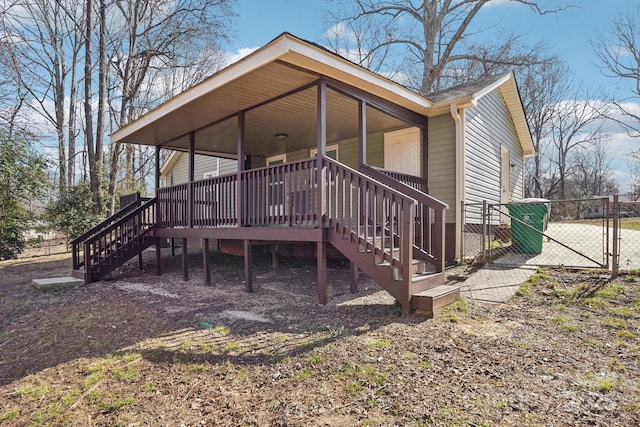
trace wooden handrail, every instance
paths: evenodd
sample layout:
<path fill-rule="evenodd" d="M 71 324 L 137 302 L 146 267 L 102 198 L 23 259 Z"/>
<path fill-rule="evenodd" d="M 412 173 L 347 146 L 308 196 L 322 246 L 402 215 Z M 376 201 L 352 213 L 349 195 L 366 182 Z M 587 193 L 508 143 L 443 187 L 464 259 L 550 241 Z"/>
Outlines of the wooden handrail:
<path fill-rule="evenodd" d="M 119 215 L 117 219 L 111 217 L 111 224 L 98 230 L 96 230 L 88 237 L 82 241 L 78 241 L 73 244 L 73 269 L 77 269 L 84 266 L 88 278 L 91 273 L 91 261 L 98 259 L 118 241 L 126 236 L 128 240 L 134 239 L 152 230 L 155 225 L 155 215 L 154 211 L 156 204 L 156 199 L 152 198 L 141 204 L 141 205 L 122 216 Z M 106 237 L 114 233 L 117 230 L 116 234 L 109 239 Z"/>
<path fill-rule="evenodd" d="M 414 219 L 412 214 L 417 202 L 412 198 L 356 170 L 325 156 L 321 158 L 326 211 L 330 226 L 342 236 L 357 240 L 356 244 L 361 247 L 374 258 L 374 263 L 387 262 L 399 272 L 408 290 L 411 273 L 410 269 L 413 258 L 413 239 Z"/>
<path fill-rule="evenodd" d="M 142 199 L 138 199 L 124 207 L 117 212 L 113 215 L 107 218 L 98 224 L 94 226 L 89 230 L 79 236 L 75 238 L 70 242 L 72 245 L 77 244 L 85 240 L 101 230 L 120 218 L 125 215 L 133 209 L 139 206 Z"/>
<path fill-rule="evenodd" d="M 379 181 L 408 195 L 415 199 L 420 201 L 431 208 L 436 209 L 448 209 L 448 204 L 447 204 L 412 186 L 401 180 L 393 178 L 394 174 L 406 177 L 412 177 L 412 175 L 403 174 L 372 167 L 368 165 L 361 165 L 360 169 L 367 175 L 372 177 Z"/>
<path fill-rule="evenodd" d="M 422 255 L 422 259 L 432 264 L 438 273 L 444 271 L 445 265 L 445 211 L 448 207 L 447 204 L 403 182 L 397 180 L 392 177 L 393 175 L 381 170 L 363 164 L 361 168 L 364 173 L 403 193 L 407 194 L 416 200 L 418 204 L 415 214 L 417 222 L 422 225 L 416 230 L 414 246 L 417 250 L 416 254 Z M 399 174 L 406 176 L 406 174 Z"/>

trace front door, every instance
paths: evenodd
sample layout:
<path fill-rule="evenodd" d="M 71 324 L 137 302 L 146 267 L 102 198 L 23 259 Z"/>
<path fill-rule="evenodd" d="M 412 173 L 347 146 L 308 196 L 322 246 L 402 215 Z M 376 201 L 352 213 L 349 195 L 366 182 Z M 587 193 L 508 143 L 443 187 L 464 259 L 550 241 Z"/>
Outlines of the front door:
<path fill-rule="evenodd" d="M 420 129 L 415 127 L 389 132 L 384 134 L 384 167 L 385 169 L 419 177 L 422 176 L 421 165 L 421 151 L 420 147 L 421 133 Z"/>

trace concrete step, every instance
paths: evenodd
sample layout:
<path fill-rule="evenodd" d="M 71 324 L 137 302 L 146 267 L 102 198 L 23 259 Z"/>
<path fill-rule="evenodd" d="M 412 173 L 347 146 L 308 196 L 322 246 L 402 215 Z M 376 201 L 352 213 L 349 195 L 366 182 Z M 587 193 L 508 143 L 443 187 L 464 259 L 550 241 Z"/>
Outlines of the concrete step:
<path fill-rule="evenodd" d="M 85 284 L 85 280 L 72 277 L 61 277 L 57 278 L 53 278 L 33 279 L 32 283 L 35 288 L 43 291 L 60 288 L 72 286 L 77 286 Z"/>
<path fill-rule="evenodd" d="M 441 285 L 436 287 L 422 291 L 412 295 L 411 302 L 411 308 L 417 314 L 422 314 L 431 317 L 441 308 L 454 302 L 460 298 L 460 287 L 453 285 Z"/>

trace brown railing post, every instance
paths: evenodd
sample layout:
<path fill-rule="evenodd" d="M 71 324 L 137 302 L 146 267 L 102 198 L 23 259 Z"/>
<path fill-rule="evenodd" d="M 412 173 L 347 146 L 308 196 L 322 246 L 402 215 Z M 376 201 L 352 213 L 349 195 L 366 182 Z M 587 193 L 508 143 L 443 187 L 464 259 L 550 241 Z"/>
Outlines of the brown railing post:
<path fill-rule="evenodd" d="M 401 206 L 402 211 L 401 216 L 401 232 L 399 238 L 399 242 L 401 266 L 401 271 L 403 287 L 402 293 L 403 297 L 402 303 L 402 310 L 404 314 L 410 314 L 411 310 L 410 303 L 412 291 L 411 290 L 412 278 L 411 269 L 413 257 L 414 227 L 413 215 L 412 214 L 415 203 L 409 199 L 402 199 Z"/>
<path fill-rule="evenodd" d="M 187 212 L 186 225 L 191 228 L 192 228 L 194 224 L 193 222 L 194 204 L 193 183 L 191 180 L 187 185 Z"/>
<path fill-rule="evenodd" d="M 439 208 L 435 210 L 433 241 L 435 244 L 432 248 L 432 252 L 437 261 L 436 272 L 445 272 L 445 222 L 444 218 L 445 208 Z"/>

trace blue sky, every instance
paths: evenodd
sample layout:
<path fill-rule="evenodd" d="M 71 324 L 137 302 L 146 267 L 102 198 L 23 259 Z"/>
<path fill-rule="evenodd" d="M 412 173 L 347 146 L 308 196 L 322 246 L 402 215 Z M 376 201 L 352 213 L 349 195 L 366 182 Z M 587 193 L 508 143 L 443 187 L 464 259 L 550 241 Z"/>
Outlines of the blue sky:
<path fill-rule="evenodd" d="M 565 59 L 574 74 L 574 79 L 584 86 L 601 87 L 609 98 L 624 99 L 631 96 L 630 83 L 603 76 L 590 43 L 599 31 L 605 33 L 611 28 L 612 21 L 622 13 L 640 10 L 638 0 L 572 0 L 578 7 L 557 14 L 537 15 L 526 6 L 505 0 L 496 0 L 495 4 L 482 11 L 475 24 L 484 31 L 486 38 L 498 31 L 519 33 L 525 43 L 532 44 L 544 42 L 550 54 L 556 54 Z M 283 32 L 288 32 L 306 40 L 323 44 L 323 34 L 327 25 L 323 18 L 323 11 L 338 2 L 322 0 L 238 0 L 238 16 L 235 22 L 236 34 L 228 49 L 231 56 L 245 54 L 265 44 Z M 627 154 L 639 145 L 640 141 L 630 138 L 621 129 L 613 127 L 607 130 L 611 133 L 611 166 L 616 169 L 615 178 L 620 186 L 620 193 L 624 194 L 629 191 L 629 166 L 634 163 Z M 559 0 L 541 0 L 547 4 L 554 5 Z"/>
<path fill-rule="evenodd" d="M 568 62 L 579 81 L 583 81 L 588 84 L 601 85 L 620 96 L 624 96 L 625 87 L 618 88 L 614 79 L 604 77 L 600 71 L 590 43 L 597 31 L 607 31 L 612 20 L 621 13 L 636 10 L 640 4 L 637 0 L 581 0 L 573 2 L 580 6 L 569 11 L 539 16 L 523 5 L 503 0 L 499 0 L 495 6 L 487 7 L 476 23 L 485 28 L 486 36 L 501 29 L 521 35 L 527 43 L 545 42 L 549 52 L 558 54 Z M 286 31 L 304 39 L 322 44 L 325 27 L 322 16 L 325 9 L 335 3 L 324 0 L 238 0 L 238 16 L 235 22 L 236 34 L 229 49 L 233 53 L 262 46 L 281 33 Z M 556 3 L 558 0 L 542 0 L 550 4 Z"/>

